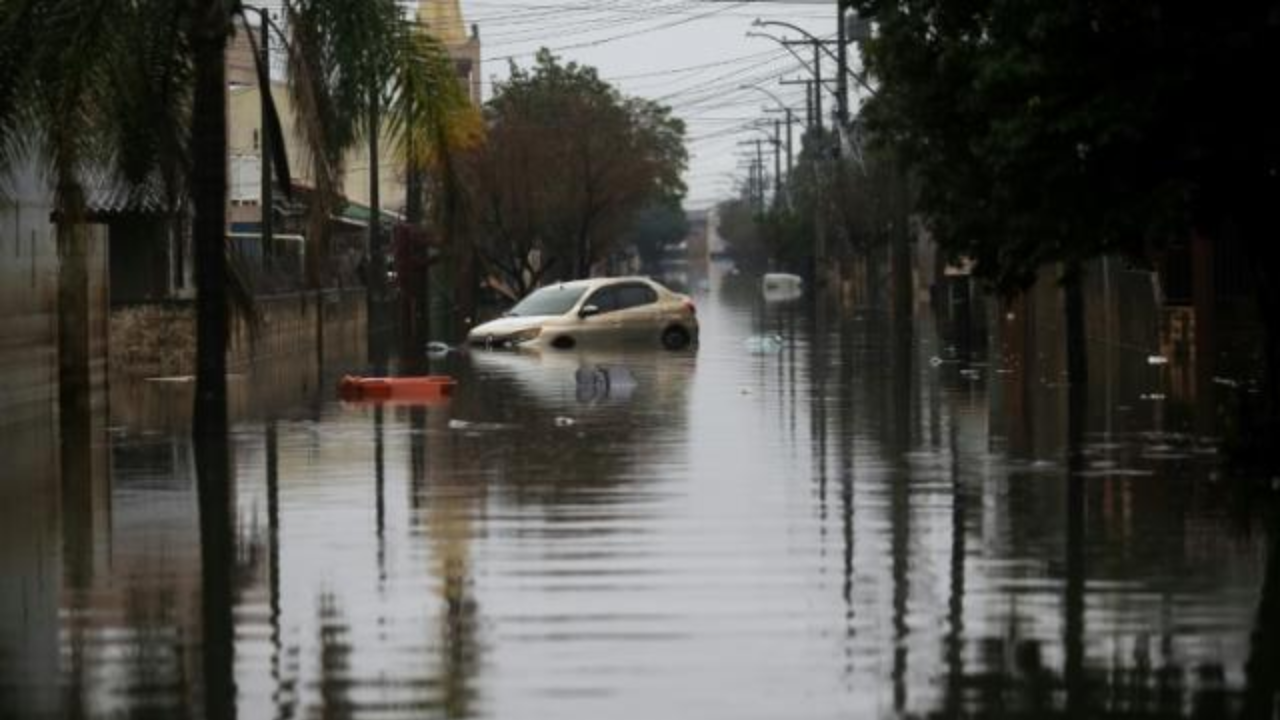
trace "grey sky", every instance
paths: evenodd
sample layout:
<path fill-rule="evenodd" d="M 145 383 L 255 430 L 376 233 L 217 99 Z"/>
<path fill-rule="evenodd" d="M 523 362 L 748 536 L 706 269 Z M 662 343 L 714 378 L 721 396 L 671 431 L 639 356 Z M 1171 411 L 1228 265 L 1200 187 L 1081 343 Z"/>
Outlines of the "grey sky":
<path fill-rule="evenodd" d="M 761 112 L 769 102 L 763 93 L 738 87 L 744 84 L 760 84 L 790 104 L 802 123 L 806 104 L 803 85 L 779 86 L 777 79 L 808 77 L 795 57 L 773 40 L 745 37 L 751 29 L 799 39 L 799 35 L 781 28 L 752 28 L 755 17 L 792 22 L 823 38 L 835 35 L 835 2 L 776 3 L 667 0 L 639 3 L 626 0 L 460 0 L 466 21 L 480 26 L 486 95 L 493 81 L 507 76 L 509 58 L 526 65 L 539 47 L 550 47 L 561 57 L 597 67 L 602 77 L 628 93 L 667 103 L 688 125 L 690 160 L 686 178 L 689 189 L 686 207 L 703 208 L 733 193 L 734 179 L 746 175 L 738 169 L 741 141 L 765 136 L 747 126 L 757 119 L 779 117 Z M 828 76 L 834 68 L 829 62 L 822 71 Z M 808 47 L 795 49 L 808 58 Z M 772 173 L 772 155 L 766 160 Z M 823 109 L 831 108 L 828 96 Z"/>

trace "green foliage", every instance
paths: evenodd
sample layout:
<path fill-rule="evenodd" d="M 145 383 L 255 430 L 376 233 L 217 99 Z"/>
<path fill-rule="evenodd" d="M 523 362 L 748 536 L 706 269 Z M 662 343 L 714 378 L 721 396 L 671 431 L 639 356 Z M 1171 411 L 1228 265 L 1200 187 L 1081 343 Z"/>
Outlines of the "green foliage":
<path fill-rule="evenodd" d="M 870 129 L 882 144 L 901 152 L 920 182 L 919 204 L 937 238 L 951 254 L 973 257 L 979 270 L 1004 290 L 1025 286 L 1046 263 L 1079 261 L 1109 251 L 1136 254 L 1193 226 L 1212 224 L 1276 192 L 1277 141 L 1275 104 L 1261 98 L 1278 63 L 1278 7 L 1275 1 L 1212 9 L 1156 2 L 1094 3 L 1035 0 L 897 1 L 859 0 L 858 11 L 875 16 L 879 32 L 865 55 L 880 88 L 865 110 Z"/>
<path fill-rule="evenodd" d="M 623 242 L 635 247 L 646 265 L 652 267 L 660 261 L 667 247 L 678 243 L 685 239 L 691 227 L 686 212 L 678 202 L 666 198 L 650 203 L 637 212 L 622 237 Z"/>

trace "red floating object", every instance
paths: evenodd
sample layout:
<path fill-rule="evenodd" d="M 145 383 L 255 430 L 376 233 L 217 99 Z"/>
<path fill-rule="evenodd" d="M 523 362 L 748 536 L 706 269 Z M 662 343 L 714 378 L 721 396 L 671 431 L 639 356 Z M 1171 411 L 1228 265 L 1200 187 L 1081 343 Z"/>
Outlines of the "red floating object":
<path fill-rule="evenodd" d="M 397 377 L 372 377 L 344 376 L 338 386 L 339 397 L 345 401 L 360 402 L 402 402 L 408 404 L 432 404 L 448 400 L 452 395 L 457 383 L 454 378 L 442 375 Z"/>

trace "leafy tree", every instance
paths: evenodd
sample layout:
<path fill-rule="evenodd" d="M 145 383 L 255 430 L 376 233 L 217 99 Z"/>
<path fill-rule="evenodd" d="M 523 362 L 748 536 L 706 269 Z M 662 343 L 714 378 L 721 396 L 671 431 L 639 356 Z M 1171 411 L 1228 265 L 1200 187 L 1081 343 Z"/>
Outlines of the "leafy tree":
<path fill-rule="evenodd" d="M 466 173 L 475 204 L 471 211 L 476 233 L 476 245 L 485 264 L 518 296 L 549 278 L 588 276 L 592 264 L 609 254 L 637 211 L 652 201 L 677 201 L 685 191 L 679 176 L 686 163 L 683 123 L 671 116 L 670 109 L 646 100 L 625 97 L 598 76 L 594 68 L 561 62 L 544 49 L 530 70 L 512 66 L 510 79 L 498 85 L 485 110 L 487 143 L 468 159 Z"/>
<path fill-rule="evenodd" d="M 1272 427 L 1280 413 L 1280 267 L 1270 247 L 1280 230 L 1273 208 L 1280 195 L 1280 113 L 1266 91 L 1280 62 L 1280 3 L 1266 0 L 1213 9 L 1156 2 L 1095 3 L 1040 0 L 857 0 L 857 10 L 875 17 L 880 31 L 866 49 L 868 66 L 881 84 L 865 113 L 874 136 L 902 153 L 920 185 L 919 206 L 944 250 L 976 260 L 976 271 L 1004 292 L 1025 287 L 1047 264 L 1062 263 L 1071 278 L 1086 260 L 1106 252 L 1142 256 L 1169 240 L 1197 233 L 1222 243 L 1235 233 L 1256 272 L 1259 304 L 1267 329 L 1268 404 Z"/>
<path fill-rule="evenodd" d="M 651 202 L 637 212 L 622 237 L 624 243 L 635 247 L 646 266 L 656 266 L 661 260 L 667 248 L 685 239 L 689 232 L 690 225 L 685 211 L 678 201 L 670 198 Z"/>

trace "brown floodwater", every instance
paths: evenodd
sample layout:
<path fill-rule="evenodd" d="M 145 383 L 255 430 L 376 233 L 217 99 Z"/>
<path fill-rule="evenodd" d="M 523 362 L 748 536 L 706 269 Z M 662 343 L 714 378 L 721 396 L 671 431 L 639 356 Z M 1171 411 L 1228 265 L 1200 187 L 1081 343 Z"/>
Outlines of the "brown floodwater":
<path fill-rule="evenodd" d="M 698 300 L 703 340 L 695 352 L 453 353 L 436 364 L 459 378 L 456 396 L 442 405 L 354 404 L 338 401 L 332 381 L 362 360 L 281 359 L 232 379 L 234 425 L 226 456 L 231 500 L 225 540 L 202 546 L 196 453 L 185 430 L 191 389 L 181 381 L 116 383 L 83 423 L 27 422 L 0 437 L 6 470 L 0 502 L 0 717 L 483 718 L 825 718 L 981 715 L 994 716 L 1273 717 L 1278 675 L 1280 564 L 1264 501 L 1248 496 L 1221 470 L 1213 438 L 1200 435 L 1167 386 L 1172 370 L 1133 353 L 1111 352 L 1098 367 L 1081 459 L 1069 473 L 1064 388 L 1042 357 L 1032 374 L 1026 359 L 972 349 L 922 315 L 909 324 L 795 300 L 766 303 L 749 281 L 717 276 Z"/>

